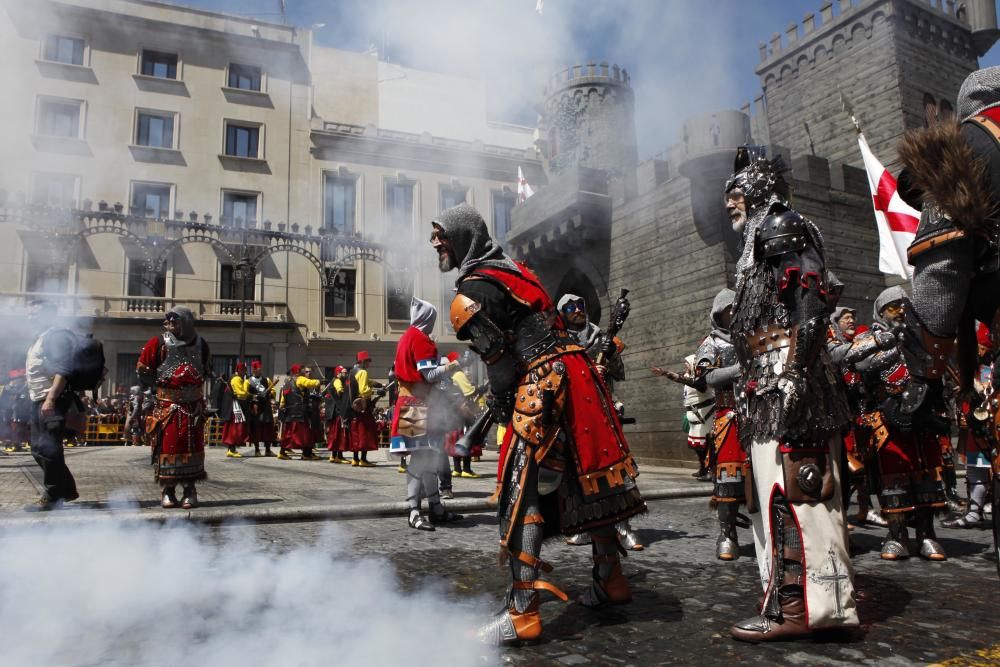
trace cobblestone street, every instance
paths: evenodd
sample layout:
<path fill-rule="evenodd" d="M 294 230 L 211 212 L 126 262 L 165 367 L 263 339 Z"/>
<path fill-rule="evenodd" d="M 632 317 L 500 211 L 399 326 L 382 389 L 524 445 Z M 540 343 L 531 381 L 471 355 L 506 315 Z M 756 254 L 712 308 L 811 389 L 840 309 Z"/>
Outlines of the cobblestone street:
<path fill-rule="evenodd" d="M 760 592 L 749 532 L 741 531 L 743 558 L 731 564 L 714 560 L 715 526 L 705 500 L 692 499 L 650 502 L 650 512 L 633 522 L 648 549 L 629 555 L 623 567 L 636 595 L 633 604 L 598 613 L 546 596 L 542 608 L 546 634 L 541 644 L 503 651 L 505 662 L 520 665 L 594 665 L 737 664 L 837 665 L 842 664 L 902 665 L 934 663 L 960 657 L 953 664 L 996 664 L 996 652 L 977 658 L 974 654 L 1000 643 L 1000 633 L 995 626 L 995 608 L 986 592 L 995 591 L 997 583 L 988 530 L 940 531 L 941 541 L 951 559 L 940 565 L 916 559 L 894 564 L 879 560 L 881 529 L 856 529 L 851 536 L 858 549 L 856 584 L 865 597 L 860 606 L 863 628 L 851 634 L 831 634 L 820 641 L 752 646 L 729 639 L 729 624 L 753 613 Z M 430 533 L 413 532 L 402 518 L 348 521 L 340 524 L 354 539 L 354 553 L 387 556 L 399 566 L 399 575 L 405 586 L 426 585 L 428 578 L 450 588 L 454 597 L 489 595 L 499 602 L 507 585 L 506 571 L 497 568 L 495 522 L 489 514 L 469 515 L 462 523 Z M 571 594 L 582 592 L 589 580 L 589 549 L 550 541 L 542 553 L 556 567 L 548 578 Z M 222 528 L 223 533 L 256 530 L 259 539 L 283 549 L 315 538 L 324 527 L 321 523 Z M 410 566 L 414 561 L 427 565 L 419 575 Z"/>

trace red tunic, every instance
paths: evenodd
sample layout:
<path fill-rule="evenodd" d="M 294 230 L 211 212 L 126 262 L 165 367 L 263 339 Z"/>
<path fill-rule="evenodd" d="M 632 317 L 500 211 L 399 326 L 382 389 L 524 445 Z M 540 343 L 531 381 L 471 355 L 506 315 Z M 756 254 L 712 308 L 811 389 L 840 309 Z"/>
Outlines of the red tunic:
<path fill-rule="evenodd" d="M 430 385 L 426 382 L 418 367 L 421 363 L 432 362 L 436 367 L 439 357 L 436 345 L 425 333 L 412 325 L 402 335 L 397 346 L 394 366 L 397 379 L 402 387 L 394 408 L 390 432 L 391 442 L 391 450 L 396 453 L 405 453 L 417 448 L 429 446 L 425 425 L 424 433 L 404 435 L 399 432 L 400 415 L 404 412 L 412 413 L 412 409 L 425 405 L 424 397 L 429 390 Z"/>
<path fill-rule="evenodd" d="M 151 371 L 156 375 L 157 402 L 152 414 L 147 420 L 146 429 L 151 436 L 151 443 L 157 450 L 155 478 L 162 483 L 189 482 L 205 478 L 204 461 L 204 401 L 202 391 L 205 361 L 208 357 L 207 344 L 199 336 L 195 344 L 172 347 L 166 344 L 162 336 L 155 336 L 148 341 L 141 352 L 137 366 L 140 373 Z"/>
<path fill-rule="evenodd" d="M 602 410 L 600 406 L 613 406 L 613 400 L 603 380 L 586 352 L 582 350 L 562 354 L 559 358 L 566 366 L 565 383 L 568 387 L 564 416 L 554 427 L 567 429 L 575 451 L 574 460 L 577 475 L 585 491 L 596 488 L 584 482 L 591 476 L 600 477 L 601 473 L 626 463 L 631 466 L 631 457 L 617 413 L 614 409 Z M 525 267 L 519 265 L 522 275 L 503 270 L 488 268 L 475 269 L 472 275 L 479 274 L 504 285 L 512 298 L 536 312 L 554 310 L 553 303 L 535 275 Z M 502 477 L 508 448 L 512 438 L 505 438 L 498 470 L 498 478 Z M 553 329 L 565 329 L 562 320 L 557 317 Z"/>

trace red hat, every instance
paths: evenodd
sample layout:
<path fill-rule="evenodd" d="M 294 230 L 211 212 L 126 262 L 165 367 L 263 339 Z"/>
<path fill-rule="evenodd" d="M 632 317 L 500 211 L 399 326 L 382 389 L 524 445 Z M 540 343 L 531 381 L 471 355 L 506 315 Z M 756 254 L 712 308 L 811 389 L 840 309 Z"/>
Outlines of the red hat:
<path fill-rule="evenodd" d="M 976 334 L 978 346 L 991 347 L 991 333 L 988 327 L 981 322 L 978 325 Z"/>
<path fill-rule="evenodd" d="M 25 376 L 25 369 L 14 369 L 9 371 L 8 376 L 11 379 Z"/>
<path fill-rule="evenodd" d="M 251 369 L 253 370 L 257 370 L 261 368 L 262 366 L 261 362 L 258 360 L 253 360 L 251 363 Z"/>
<path fill-rule="evenodd" d="M 452 351 L 454 352 L 451 352 L 446 355 L 449 362 L 453 362 L 458 361 L 459 357 L 459 353 Z"/>
<path fill-rule="evenodd" d="M 238 361 L 235 367 L 235 371 L 237 374 L 241 374 L 245 372 L 246 370 L 246 366 L 245 362 L 241 361 Z"/>
<path fill-rule="evenodd" d="M 293 364 L 290 369 L 290 373 L 294 375 L 300 374 L 302 370 L 302 365 L 300 364 Z"/>
<path fill-rule="evenodd" d="M 339 365 L 335 367 L 334 372 L 335 370 L 335 375 L 338 375 L 343 372 L 347 369 L 343 366 Z"/>
<path fill-rule="evenodd" d="M 356 361 L 361 362 L 372 359 L 371 358 L 368 352 L 364 350 L 362 350 L 357 353 Z"/>

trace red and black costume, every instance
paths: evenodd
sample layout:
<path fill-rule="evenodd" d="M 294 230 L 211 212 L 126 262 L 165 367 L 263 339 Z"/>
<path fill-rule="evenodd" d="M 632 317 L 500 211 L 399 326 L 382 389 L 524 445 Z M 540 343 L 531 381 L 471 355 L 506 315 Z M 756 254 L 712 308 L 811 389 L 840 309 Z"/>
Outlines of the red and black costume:
<path fill-rule="evenodd" d="M 615 523 L 646 510 L 635 480 L 637 472 L 610 395 L 592 360 L 565 328 L 548 294 L 531 271 L 507 257 L 492 241 L 482 218 L 473 207 L 463 204 L 445 211 L 434 222 L 438 233 L 447 238 L 453 263 L 458 265 L 457 294 L 451 305 L 451 322 L 460 340 L 467 340 L 486 363 L 491 395 L 487 403 L 499 423 L 507 425 L 498 468 L 498 509 L 501 546 L 509 556 L 513 582 L 505 607 L 479 634 L 484 640 L 500 644 L 534 638 L 541 632 L 537 590 L 548 590 L 565 599 L 565 595 L 551 584 L 538 579 L 539 571 L 552 569 L 539 558 L 543 536 L 590 531 L 595 565 L 592 587 L 579 601 L 589 606 L 630 601 L 632 592 L 621 571 Z"/>
<path fill-rule="evenodd" d="M 184 486 L 183 506 L 187 508 L 197 505 L 195 482 L 206 478 L 204 463 L 204 409 L 203 384 L 211 369 L 209 345 L 195 332 L 193 312 L 183 307 L 175 307 L 166 315 L 177 319 L 180 324 L 180 332 L 177 336 L 167 333 L 151 338 L 142 349 L 137 365 L 137 373 L 143 386 L 156 386 L 156 405 L 145 423 L 152 447 L 156 479 L 164 490 L 164 506 L 174 506 L 173 489 L 178 482 Z"/>

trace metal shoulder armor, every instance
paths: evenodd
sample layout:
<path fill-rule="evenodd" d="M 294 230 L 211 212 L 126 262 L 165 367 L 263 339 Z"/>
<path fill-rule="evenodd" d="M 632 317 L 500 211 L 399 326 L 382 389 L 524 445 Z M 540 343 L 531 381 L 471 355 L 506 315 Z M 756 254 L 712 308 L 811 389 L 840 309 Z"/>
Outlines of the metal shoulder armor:
<path fill-rule="evenodd" d="M 495 363 L 503 354 L 506 344 L 506 337 L 501 329 L 483 311 L 481 304 L 467 296 L 460 293 L 452 300 L 450 311 L 450 320 L 459 340 L 469 341 L 474 349 L 482 358 L 487 365 Z"/>
<path fill-rule="evenodd" d="M 767 259 L 794 252 L 800 252 L 805 249 L 809 242 L 809 236 L 805 219 L 797 212 L 793 210 L 786 210 L 779 213 L 768 215 L 759 226 L 757 233 L 757 247 L 761 257 Z"/>

